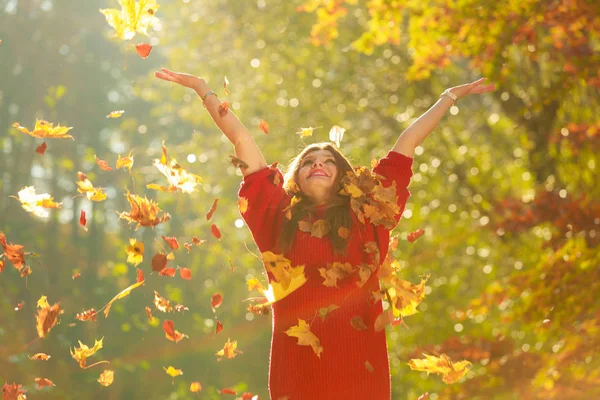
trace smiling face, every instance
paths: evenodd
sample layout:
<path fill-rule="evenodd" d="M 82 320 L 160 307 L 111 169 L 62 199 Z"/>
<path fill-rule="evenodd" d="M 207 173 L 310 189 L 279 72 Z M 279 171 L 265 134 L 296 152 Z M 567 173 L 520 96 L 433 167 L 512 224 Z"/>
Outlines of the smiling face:
<path fill-rule="evenodd" d="M 333 189 L 336 184 L 336 180 L 338 173 L 338 168 L 336 160 L 333 154 L 328 150 L 314 150 L 306 154 L 300 161 L 297 174 L 297 182 L 300 189 L 306 196 L 312 199 L 315 204 L 323 204 L 330 200 L 335 193 Z"/>

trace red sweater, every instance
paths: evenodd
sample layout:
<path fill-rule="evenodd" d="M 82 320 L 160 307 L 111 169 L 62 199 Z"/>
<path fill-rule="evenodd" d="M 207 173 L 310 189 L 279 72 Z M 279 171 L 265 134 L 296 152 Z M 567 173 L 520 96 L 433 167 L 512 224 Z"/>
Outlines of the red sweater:
<path fill-rule="evenodd" d="M 269 374 L 269 389 L 272 400 L 350 400 L 354 399 L 389 400 L 392 396 L 385 330 L 375 333 L 373 326 L 375 319 L 382 311 L 381 301 L 373 302 L 371 293 L 379 290 L 379 282 L 374 271 L 362 288 L 355 285 L 358 278 L 348 277 L 338 283 L 338 287 L 326 287 L 318 270 L 335 261 L 343 262 L 372 264 L 372 260 L 364 251 L 364 243 L 377 242 L 381 261 L 385 260 L 389 245 L 389 231 L 382 226 L 359 222 L 352 210 L 353 224 L 347 256 L 335 256 L 329 237 L 319 238 L 298 230 L 291 251 L 283 255 L 290 260 L 293 266 L 304 265 L 307 282 L 298 289 L 272 306 L 272 333 Z M 270 251 L 280 255 L 275 241 L 284 217 L 283 209 L 289 204 L 291 197 L 282 189 L 283 177 L 278 169 L 265 168 L 245 177 L 238 194 L 248 200 L 248 207 L 243 216 L 261 252 Z M 386 188 L 395 180 L 400 208 L 402 212 L 411 193 L 407 189 L 412 173 L 412 158 L 390 151 L 375 168 L 374 172 L 386 178 L 382 183 Z M 298 339 L 284 333 L 291 327 L 298 324 L 298 318 L 311 324 L 310 329 L 320 341 L 323 350 L 319 358 L 310 346 L 297 345 Z M 333 304 L 340 306 L 322 321 L 316 314 L 317 310 Z M 368 330 L 356 330 L 349 322 L 353 316 L 361 316 Z M 279 185 L 273 183 L 275 174 L 279 175 Z"/>

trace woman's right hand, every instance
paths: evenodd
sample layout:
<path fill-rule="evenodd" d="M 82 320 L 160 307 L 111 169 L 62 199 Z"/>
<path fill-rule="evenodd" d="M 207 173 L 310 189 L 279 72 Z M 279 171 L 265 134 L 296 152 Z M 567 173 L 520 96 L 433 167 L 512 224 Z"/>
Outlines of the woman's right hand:
<path fill-rule="evenodd" d="M 177 83 L 185 87 L 191 88 L 198 92 L 207 84 L 203 79 L 198 77 L 190 74 L 174 72 L 169 70 L 165 68 L 161 68 L 161 72 L 155 72 L 155 76 L 160 79 L 168 81 Z"/>

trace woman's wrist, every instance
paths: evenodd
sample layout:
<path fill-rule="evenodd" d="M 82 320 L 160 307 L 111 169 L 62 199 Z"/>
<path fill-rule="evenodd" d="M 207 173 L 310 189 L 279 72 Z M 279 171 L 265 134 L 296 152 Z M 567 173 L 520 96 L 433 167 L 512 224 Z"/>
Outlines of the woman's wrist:
<path fill-rule="evenodd" d="M 207 84 L 204 80 L 200 80 L 195 86 L 194 89 L 197 94 L 201 97 L 203 96 L 210 90 Z"/>

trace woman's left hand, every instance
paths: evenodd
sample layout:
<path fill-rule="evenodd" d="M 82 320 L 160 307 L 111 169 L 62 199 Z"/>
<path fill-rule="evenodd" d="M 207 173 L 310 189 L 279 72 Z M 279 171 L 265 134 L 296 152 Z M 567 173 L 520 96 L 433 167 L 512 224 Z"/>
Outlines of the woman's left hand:
<path fill-rule="evenodd" d="M 494 91 L 496 88 L 494 84 L 483 84 L 483 81 L 488 78 L 482 78 L 478 80 L 471 83 L 466 84 L 450 88 L 449 91 L 456 95 L 458 99 L 470 94 L 474 94 L 483 93 L 487 92 Z"/>

